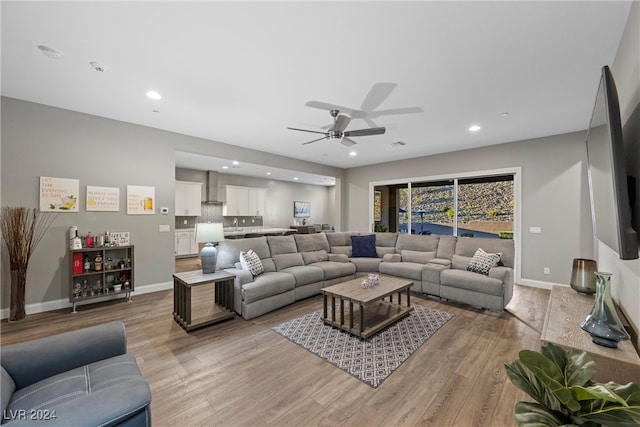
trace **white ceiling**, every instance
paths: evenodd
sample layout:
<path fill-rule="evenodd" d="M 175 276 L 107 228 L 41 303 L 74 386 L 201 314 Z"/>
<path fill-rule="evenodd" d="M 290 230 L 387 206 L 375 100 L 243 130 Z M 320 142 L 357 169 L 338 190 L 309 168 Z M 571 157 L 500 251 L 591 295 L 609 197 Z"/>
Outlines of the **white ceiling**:
<path fill-rule="evenodd" d="M 587 129 L 601 68 L 612 64 L 632 2 L 594 1 L 499 1 L 443 2 L 425 1 L 287 2 L 283 1 L 235 2 L 2 2 L 2 95 L 199 137 L 335 167 L 345 168 Z M 287 130 L 287 126 L 318 130 L 332 122 L 327 111 L 304 105 L 312 100 L 359 109 L 375 83 L 397 84 L 376 110 L 421 107 L 423 113 L 375 117 L 375 125 L 388 127 L 386 134 L 353 138 L 358 144 L 350 148 L 329 140 L 302 146 L 302 142 L 314 139 L 315 134 Z M 37 45 L 46 45 L 64 54 L 63 60 L 53 60 L 42 54 Z M 347 130 L 369 127 L 363 119 L 353 119 Z M 162 94 L 163 100 L 149 100 L 144 93 L 153 89 Z M 98 73 L 88 63 L 96 61 L 106 69 Z M 482 127 L 477 133 L 467 131 L 473 123 Z"/>

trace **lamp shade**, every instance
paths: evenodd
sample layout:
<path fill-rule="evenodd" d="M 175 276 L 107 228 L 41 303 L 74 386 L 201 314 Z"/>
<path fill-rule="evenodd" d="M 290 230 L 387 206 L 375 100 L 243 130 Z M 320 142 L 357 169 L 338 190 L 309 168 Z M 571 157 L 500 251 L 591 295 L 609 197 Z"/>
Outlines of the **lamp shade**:
<path fill-rule="evenodd" d="M 197 223 L 195 229 L 195 240 L 198 242 L 210 243 L 219 242 L 225 240 L 224 238 L 223 223 Z"/>

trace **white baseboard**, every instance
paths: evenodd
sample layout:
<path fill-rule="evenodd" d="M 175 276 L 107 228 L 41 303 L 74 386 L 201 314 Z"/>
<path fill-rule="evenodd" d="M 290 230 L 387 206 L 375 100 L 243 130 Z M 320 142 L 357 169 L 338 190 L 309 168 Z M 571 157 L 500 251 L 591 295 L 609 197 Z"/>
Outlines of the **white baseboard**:
<path fill-rule="evenodd" d="M 72 304 L 66 299 L 58 299 L 60 300 L 47 301 L 45 302 L 28 304 L 24 307 L 27 315 L 50 311 L 67 308 L 71 308 Z M 173 289 L 173 282 L 169 281 L 170 282 L 165 282 L 147 285 L 138 287 L 132 294 L 132 296 L 161 291 Z M 10 308 L 5 308 L 0 311 L 0 319 L 8 319 L 10 312 Z M 114 298 L 107 296 L 103 298 L 93 299 L 94 302 L 107 301 Z"/>
<path fill-rule="evenodd" d="M 521 279 L 517 284 L 533 287 L 551 290 L 553 286 L 567 286 L 569 285 L 563 284 L 550 282 L 534 280 L 532 279 Z"/>

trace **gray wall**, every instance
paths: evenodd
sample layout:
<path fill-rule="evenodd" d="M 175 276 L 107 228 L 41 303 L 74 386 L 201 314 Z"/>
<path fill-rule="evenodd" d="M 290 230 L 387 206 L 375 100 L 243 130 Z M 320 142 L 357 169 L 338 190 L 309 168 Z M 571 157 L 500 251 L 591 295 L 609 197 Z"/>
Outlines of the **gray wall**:
<path fill-rule="evenodd" d="M 369 182 L 420 177 L 469 173 L 486 170 L 522 167 L 521 241 L 522 245 L 521 274 L 523 279 L 542 282 L 569 283 L 573 258 L 591 256 L 593 244 L 586 170 L 585 131 L 568 134 L 504 144 L 395 162 L 367 166 L 348 170 L 345 200 L 347 204 L 345 211 L 349 229 L 368 229 Z M 527 231 L 532 226 L 542 227 L 542 234 L 531 234 Z M 550 267 L 550 275 L 542 274 L 545 267 Z"/>
<path fill-rule="evenodd" d="M 66 233 L 70 225 L 77 225 L 80 232 L 129 231 L 135 250 L 136 269 L 135 276 L 137 290 L 146 287 L 148 291 L 169 286 L 174 268 L 174 245 L 175 149 L 196 153 L 337 177 L 337 189 L 323 190 L 327 199 L 338 197 L 343 170 L 312 163 L 291 159 L 211 141 L 9 98 L 2 97 L 1 160 L 1 184 L 2 206 L 38 207 L 38 185 L 40 176 L 80 179 L 80 213 L 60 213 L 32 257 L 27 274 L 26 304 L 28 312 L 60 308 L 68 305 L 69 258 Z M 120 187 L 120 212 L 85 212 L 86 185 Z M 126 215 L 126 185 L 155 186 L 156 215 Z M 2 284 L 1 308 L 8 308 L 10 275 L 6 251 L 3 249 L 0 276 Z M 304 196 L 307 189 L 291 190 L 291 197 Z M 157 230 L 163 224 L 170 225 L 171 232 L 161 233 Z M 167 206 L 171 215 L 159 215 L 159 207 Z M 322 204 L 323 195 L 316 198 L 318 205 Z M 322 215 L 327 216 L 328 207 L 323 207 Z M 334 216 L 338 223 L 341 219 L 338 211 Z"/>

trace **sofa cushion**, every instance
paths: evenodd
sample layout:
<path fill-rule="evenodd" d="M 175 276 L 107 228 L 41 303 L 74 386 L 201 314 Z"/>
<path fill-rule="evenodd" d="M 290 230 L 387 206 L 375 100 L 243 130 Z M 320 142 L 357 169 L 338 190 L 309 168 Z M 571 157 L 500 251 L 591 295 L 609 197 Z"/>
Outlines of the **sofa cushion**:
<path fill-rule="evenodd" d="M 242 299 L 245 304 L 247 304 L 289 291 L 293 290 L 295 287 L 295 277 L 291 274 L 283 272 L 269 272 L 256 277 L 253 281 L 242 285 Z"/>
<path fill-rule="evenodd" d="M 330 247 L 325 233 L 315 233 L 313 234 L 302 234 L 293 236 L 298 250 L 300 252 L 309 252 L 323 250 L 329 253 Z"/>
<path fill-rule="evenodd" d="M 501 280 L 464 270 L 458 270 L 446 269 L 441 272 L 440 279 L 441 285 L 472 291 L 498 296 L 503 296 L 504 292 L 503 284 Z"/>
<path fill-rule="evenodd" d="M 436 257 L 442 259 L 448 259 L 450 260 L 455 252 L 457 241 L 457 236 L 452 236 L 440 235 L 437 250 Z"/>
<path fill-rule="evenodd" d="M 409 262 L 416 263 L 425 264 L 435 257 L 436 253 L 435 251 L 421 252 L 423 251 L 402 250 L 401 253 L 402 262 Z"/>
<path fill-rule="evenodd" d="M 301 253 L 289 253 L 273 255 L 272 258 L 276 267 L 276 270 L 279 271 L 294 266 L 300 266 L 304 265 L 304 261 Z"/>
<path fill-rule="evenodd" d="M 427 235 L 399 234 L 396 243 L 396 253 L 401 253 L 402 250 L 408 250 L 428 252 L 437 250 L 439 240 L 439 236 Z"/>
<path fill-rule="evenodd" d="M 0 366 L 0 384 L 1 406 L 2 414 L 5 414 L 9 402 L 12 395 L 15 390 L 15 383 L 13 379 L 4 368 Z"/>
<path fill-rule="evenodd" d="M 514 245 L 514 241 L 510 239 L 480 238 L 458 238 L 456 245 L 455 254 L 470 258 L 474 255 L 476 250 L 481 247 L 487 252 L 494 253 L 501 253 L 502 255 L 501 260 L 504 265 L 511 268 L 514 268 L 514 256 L 515 252 Z"/>
<path fill-rule="evenodd" d="M 258 238 L 237 239 L 221 241 L 217 247 L 217 263 L 216 265 L 218 269 L 234 268 L 235 263 L 239 261 L 239 255 L 241 251 L 245 252 L 251 249 L 262 259 L 270 257 L 270 252 L 266 237 L 256 237 Z"/>
<path fill-rule="evenodd" d="M 376 247 L 388 247 L 395 248 L 396 243 L 397 239 L 398 233 L 392 232 L 376 232 Z"/>
<path fill-rule="evenodd" d="M 357 258 L 351 258 L 350 260 L 356 267 L 356 272 L 376 273 L 379 272 L 379 265 L 382 261 L 382 258 L 359 257 Z"/>
<path fill-rule="evenodd" d="M 281 254 L 294 253 L 298 251 L 293 235 L 286 236 L 267 236 L 267 241 L 271 256 Z"/>
<path fill-rule="evenodd" d="M 350 244 L 349 246 L 332 246 L 331 249 L 331 253 L 336 254 L 342 254 L 348 256 L 346 257 L 351 257 L 352 252 L 352 248 Z"/>
<path fill-rule="evenodd" d="M 243 270 L 248 270 L 254 277 L 264 273 L 264 268 L 260 259 L 256 253 L 251 249 L 246 252 L 241 251 L 239 257 L 241 266 Z"/>
<path fill-rule="evenodd" d="M 7 410 L 16 413 L 22 410 L 29 414 L 31 410 L 54 411 L 70 425 L 82 425 L 87 423 L 89 418 L 92 425 L 116 425 L 120 422 L 126 420 L 149 405 L 151 394 L 148 384 L 140 372 L 134 356 L 130 354 L 124 354 L 70 370 L 34 383 L 14 392 Z M 112 397 L 119 396 L 118 400 Z"/>
<path fill-rule="evenodd" d="M 331 247 L 338 246 L 350 246 L 351 242 L 350 237 L 355 233 L 347 232 L 333 232 L 331 233 L 322 233 L 326 235 L 326 237 L 328 242 Z"/>
<path fill-rule="evenodd" d="M 375 234 L 368 235 L 356 236 L 351 236 L 352 253 L 351 257 L 377 257 L 376 246 L 375 248 L 376 238 Z"/>
<path fill-rule="evenodd" d="M 355 265 L 349 262 L 322 261 L 315 263 L 311 265 L 319 267 L 324 271 L 324 280 L 326 281 L 342 277 L 354 276 L 356 269 Z"/>
<path fill-rule="evenodd" d="M 497 266 L 499 261 L 500 261 L 501 253 L 489 253 L 485 252 L 482 248 L 478 248 L 474 255 L 467 266 L 467 270 L 479 274 L 488 275 L 491 268 Z"/>
<path fill-rule="evenodd" d="M 303 260 L 305 264 L 309 264 L 322 261 L 326 261 L 329 259 L 327 251 L 323 249 L 323 250 L 314 251 L 306 252 L 302 252 Z"/>
<path fill-rule="evenodd" d="M 379 266 L 380 273 L 408 279 L 415 281 L 415 284 L 419 285 L 422 280 L 422 269 L 425 264 L 406 262 L 382 262 Z"/>
<path fill-rule="evenodd" d="M 304 266 L 295 266 L 284 269 L 282 272 L 290 274 L 294 276 L 295 280 L 295 286 L 298 287 L 320 282 L 324 281 L 324 272 L 321 268 L 317 266 L 312 266 L 306 265 Z"/>
<path fill-rule="evenodd" d="M 376 246 L 376 249 L 377 257 L 382 258 L 387 254 L 391 254 L 395 253 L 395 247 L 388 247 Z"/>

